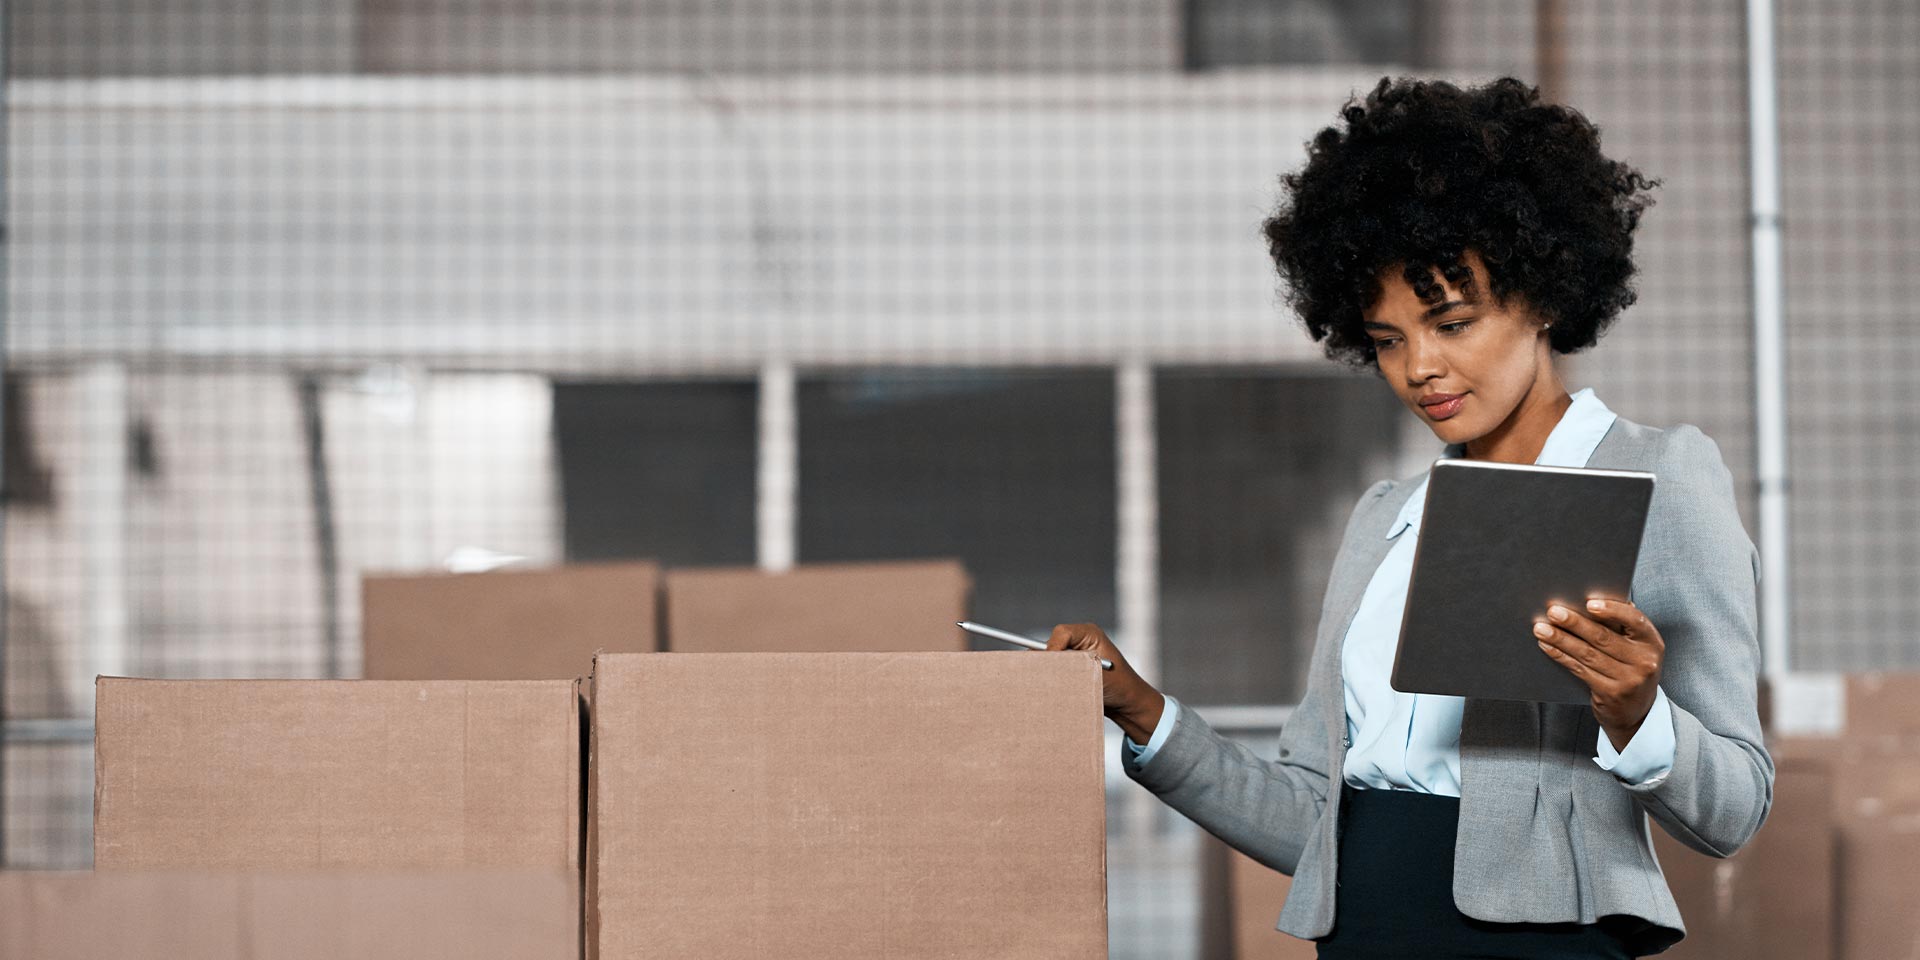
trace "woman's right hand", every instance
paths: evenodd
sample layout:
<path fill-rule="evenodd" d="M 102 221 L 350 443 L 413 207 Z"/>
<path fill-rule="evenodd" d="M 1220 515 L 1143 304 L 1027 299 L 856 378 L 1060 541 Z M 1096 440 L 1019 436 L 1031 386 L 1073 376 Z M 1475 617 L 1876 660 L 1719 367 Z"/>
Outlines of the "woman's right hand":
<path fill-rule="evenodd" d="M 1103 706 L 1105 715 L 1114 721 L 1137 744 L 1147 744 L 1160 720 L 1164 707 L 1164 696 L 1136 673 L 1102 629 L 1093 623 L 1059 624 L 1053 629 L 1047 644 L 1047 650 L 1077 650 L 1088 651 L 1113 663 L 1113 670 L 1103 672 Z"/>

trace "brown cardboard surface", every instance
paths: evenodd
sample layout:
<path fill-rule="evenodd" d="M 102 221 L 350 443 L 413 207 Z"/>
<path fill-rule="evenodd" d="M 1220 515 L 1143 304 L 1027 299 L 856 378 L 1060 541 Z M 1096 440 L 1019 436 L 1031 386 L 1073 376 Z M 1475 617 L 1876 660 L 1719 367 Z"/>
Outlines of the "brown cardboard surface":
<path fill-rule="evenodd" d="M 1814 882 L 1831 884 L 1837 945 L 1832 955 L 1843 960 L 1866 960 L 1915 955 L 1920 945 L 1920 877 L 1913 865 L 1920 862 L 1920 752 L 1898 738 L 1868 734 L 1856 737 L 1850 732 L 1841 738 L 1803 737 L 1776 740 L 1768 748 L 1783 769 L 1796 764 L 1819 768 L 1829 782 L 1828 801 L 1834 832 L 1828 841 L 1833 853 L 1829 873 L 1816 874 L 1819 864 L 1794 864 L 1778 882 L 1800 888 Z"/>
<path fill-rule="evenodd" d="M 131 958 L 191 958 L 195 960 L 524 960 L 539 958 L 566 960 L 577 952 L 575 880 L 567 871 L 342 871 L 290 872 L 148 872 L 0 873 L 0 960 L 127 960 Z"/>
<path fill-rule="evenodd" d="M 1199 956 L 1204 960 L 1310 960 L 1317 956 L 1317 944 L 1278 931 L 1275 925 L 1291 886 L 1291 878 L 1264 866 L 1212 836 L 1203 833 L 1200 842 L 1201 943 Z"/>
<path fill-rule="evenodd" d="M 1904 816 L 1842 825 L 1840 833 L 1840 859 L 1839 896 L 1842 907 L 1839 956 L 1847 960 L 1887 960 L 1920 956 L 1920 874 L 1915 873 L 1920 861 L 1920 816 Z"/>
<path fill-rule="evenodd" d="M 366 575 L 362 580 L 363 675 L 370 679 L 571 679 L 587 674 L 594 651 L 647 652 L 657 651 L 659 567 L 651 561 L 579 564 L 543 569 L 507 569 L 465 574 Z"/>
<path fill-rule="evenodd" d="M 94 857 L 98 869 L 133 867 L 465 866 L 566 867 L 578 865 L 580 781 L 579 711 L 572 681 L 477 681 L 143 680 L 102 678 L 97 682 Z"/>
<path fill-rule="evenodd" d="M 599 656 L 593 677 L 589 953 L 604 960 L 765 958 L 1105 958 L 1105 840 L 1100 670 L 1085 653 L 959 653 L 669 654 Z"/>
<path fill-rule="evenodd" d="M 1836 903 L 1832 809 L 1833 780 L 1825 766 L 1811 761 L 1777 758 L 1774 800 L 1767 822 L 1749 843 L 1731 858 L 1715 859 L 1682 846 L 1656 824 L 1651 827 L 1657 855 L 1687 927 L 1688 937 L 1662 955 L 1677 958 L 1754 958 L 1758 960 L 1826 960 L 1833 957 Z"/>
<path fill-rule="evenodd" d="M 953 624 L 966 618 L 971 581 L 959 561 L 936 561 L 806 565 L 778 574 L 751 568 L 670 569 L 666 574 L 666 649 L 682 652 L 966 651 L 965 635 Z"/>
<path fill-rule="evenodd" d="M 1777 765 L 1798 764 L 1818 766 L 1830 779 L 1832 814 L 1836 822 L 1869 822 L 1888 817 L 1920 815 L 1920 749 L 1910 748 L 1886 737 L 1860 736 L 1835 739 L 1820 737 L 1781 738 L 1769 743 L 1768 748 Z"/>
<path fill-rule="evenodd" d="M 1853 748 L 1866 747 L 1887 750 L 1920 750 L 1920 671 L 1899 672 L 1790 674 L 1775 681 L 1761 680 L 1762 711 L 1769 735 L 1792 740 L 1814 740 Z"/>
<path fill-rule="evenodd" d="M 1852 738 L 1867 737 L 1882 741 L 1883 746 L 1920 752 L 1920 672 L 1851 673 L 1846 679 L 1846 721 L 1848 736 Z"/>
<path fill-rule="evenodd" d="M 1199 835 L 1199 854 L 1197 861 L 1199 900 L 1199 931 L 1198 960 L 1228 960 L 1233 956 L 1236 912 L 1233 904 L 1230 856 L 1232 852 L 1224 843 L 1204 832 Z"/>
<path fill-rule="evenodd" d="M 1239 852 L 1228 849 L 1232 923 L 1232 957 L 1236 960 L 1310 960 L 1317 956 L 1317 944 L 1278 931 L 1275 926 L 1291 886 L 1291 878 L 1259 863 Z"/>

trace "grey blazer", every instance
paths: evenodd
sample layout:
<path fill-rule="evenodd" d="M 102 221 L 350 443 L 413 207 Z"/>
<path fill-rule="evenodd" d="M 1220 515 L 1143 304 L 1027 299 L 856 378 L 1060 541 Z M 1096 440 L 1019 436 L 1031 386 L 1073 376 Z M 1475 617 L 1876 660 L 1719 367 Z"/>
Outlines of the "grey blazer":
<path fill-rule="evenodd" d="M 1657 953 L 1684 937 L 1684 925 L 1652 849 L 1648 815 L 1678 841 L 1709 856 L 1728 857 L 1756 833 L 1770 809 L 1775 765 L 1763 745 L 1757 702 L 1756 592 L 1760 559 L 1738 516 L 1730 474 L 1714 441 L 1691 424 L 1656 429 L 1618 417 L 1588 460 L 1589 467 L 1651 470 L 1657 477 L 1630 597 L 1660 631 L 1666 647 L 1660 682 L 1671 705 L 1677 752 L 1670 774 L 1646 786 L 1628 785 L 1592 762 L 1599 727 L 1590 707 L 1469 699 L 1464 706 L 1459 750 L 1461 794 L 1452 895 L 1462 913 L 1491 922 L 1594 922 L 1607 917 L 1638 954 Z M 1212 730 L 1193 710 L 1181 710 L 1165 742 L 1144 767 L 1122 750 L 1124 772 L 1177 810 L 1251 858 L 1295 877 L 1276 928 L 1308 940 L 1328 934 L 1335 917 L 1337 832 L 1346 741 L 1340 646 L 1369 580 L 1391 544 L 1384 533 L 1424 472 L 1403 479 L 1378 481 L 1363 494 L 1349 519 L 1325 595 L 1304 696 L 1280 735 L 1277 759 L 1268 759 Z"/>

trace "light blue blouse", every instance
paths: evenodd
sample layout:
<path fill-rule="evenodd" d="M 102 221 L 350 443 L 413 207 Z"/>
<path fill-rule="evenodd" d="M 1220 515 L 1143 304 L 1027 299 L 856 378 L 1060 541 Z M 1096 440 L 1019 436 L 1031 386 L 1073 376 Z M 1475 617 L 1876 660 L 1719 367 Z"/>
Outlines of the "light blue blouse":
<path fill-rule="evenodd" d="M 1393 691 L 1389 681 L 1423 508 L 1426 481 L 1424 476 L 1386 532 L 1387 539 L 1398 539 L 1374 572 L 1343 642 L 1341 650 L 1348 748 L 1342 777 L 1357 788 L 1405 790 L 1456 797 L 1460 796 L 1458 747 L 1463 698 Z M 1670 773 L 1675 747 L 1671 713 L 1664 691 L 1656 688 L 1656 698 L 1645 720 L 1624 750 L 1616 751 L 1602 729 L 1597 736 L 1594 762 L 1626 783 L 1652 784 Z M 1536 465 L 1583 467 L 1617 416 L 1587 388 L 1573 395 L 1571 405 L 1548 436 Z M 1124 743 L 1141 764 L 1148 762 L 1170 733 L 1181 705 L 1168 695 L 1162 717 L 1145 747 L 1123 737 Z M 1445 457 L 1463 457 L 1464 445 L 1450 444 L 1445 449 Z"/>

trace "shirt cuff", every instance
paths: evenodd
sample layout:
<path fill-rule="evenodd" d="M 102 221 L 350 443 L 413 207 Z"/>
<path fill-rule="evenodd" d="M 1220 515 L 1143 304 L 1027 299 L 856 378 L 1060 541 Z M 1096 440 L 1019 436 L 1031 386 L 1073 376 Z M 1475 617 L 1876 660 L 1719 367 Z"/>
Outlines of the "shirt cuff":
<path fill-rule="evenodd" d="M 1623 782 L 1639 786 L 1649 786 L 1660 782 L 1670 773 L 1675 756 L 1675 738 L 1671 709 L 1663 689 L 1656 686 L 1656 698 L 1646 717 L 1624 750 L 1616 751 L 1603 728 L 1599 731 L 1594 762 Z"/>
<path fill-rule="evenodd" d="M 1147 763 L 1166 741 L 1173 727 L 1180 708 L 1177 700 L 1170 696 L 1163 695 L 1164 703 L 1162 715 L 1148 742 L 1144 747 L 1136 743 L 1123 733 L 1123 745 L 1131 754 L 1136 765 L 1143 766 Z"/>

